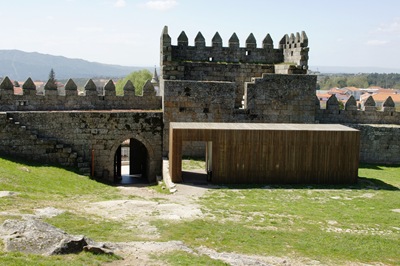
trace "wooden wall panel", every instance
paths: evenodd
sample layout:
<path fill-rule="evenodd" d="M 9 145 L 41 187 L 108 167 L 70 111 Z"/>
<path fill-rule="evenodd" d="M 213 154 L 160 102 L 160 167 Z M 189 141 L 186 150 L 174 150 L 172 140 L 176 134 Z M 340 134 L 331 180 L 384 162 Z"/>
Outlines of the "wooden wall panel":
<path fill-rule="evenodd" d="M 307 184 L 311 183 L 320 184 L 354 183 L 357 179 L 358 173 L 359 145 L 359 131 L 339 125 L 323 125 L 269 124 L 179 123 L 171 123 L 170 130 L 170 174 L 173 182 L 182 182 L 181 167 L 182 141 L 212 141 L 213 183 L 258 183 Z"/>

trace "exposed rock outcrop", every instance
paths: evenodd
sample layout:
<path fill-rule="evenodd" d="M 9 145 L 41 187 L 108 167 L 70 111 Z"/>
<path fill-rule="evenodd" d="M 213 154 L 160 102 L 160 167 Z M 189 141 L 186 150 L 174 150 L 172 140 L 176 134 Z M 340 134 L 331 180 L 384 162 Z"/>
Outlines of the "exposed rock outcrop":
<path fill-rule="evenodd" d="M 47 255 L 63 254 L 78 253 L 84 250 L 82 249 L 89 244 L 93 244 L 94 242 L 82 235 L 70 235 L 60 229 L 42 221 L 34 219 L 30 219 L 28 220 L 6 220 L 0 227 L 0 236 L 4 241 L 6 251 L 16 251 L 28 253 Z"/>

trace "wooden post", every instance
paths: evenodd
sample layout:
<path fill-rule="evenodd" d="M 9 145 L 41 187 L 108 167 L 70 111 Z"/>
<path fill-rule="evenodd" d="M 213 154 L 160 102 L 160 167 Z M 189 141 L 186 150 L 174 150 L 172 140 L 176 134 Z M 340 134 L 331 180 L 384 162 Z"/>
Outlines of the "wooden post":
<path fill-rule="evenodd" d="M 94 177 L 94 150 L 92 147 L 91 154 L 91 176 Z"/>

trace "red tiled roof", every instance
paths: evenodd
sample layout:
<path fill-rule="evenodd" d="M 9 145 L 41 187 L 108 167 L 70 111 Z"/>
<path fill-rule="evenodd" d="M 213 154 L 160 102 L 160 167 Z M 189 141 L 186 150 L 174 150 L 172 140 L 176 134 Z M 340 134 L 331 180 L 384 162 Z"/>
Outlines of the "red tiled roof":
<path fill-rule="evenodd" d="M 384 102 L 389 96 L 392 97 L 393 101 L 396 103 L 400 104 L 400 94 L 386 93 L 378 93 L 371 96 L 373 97 L 375 102 Z"/>

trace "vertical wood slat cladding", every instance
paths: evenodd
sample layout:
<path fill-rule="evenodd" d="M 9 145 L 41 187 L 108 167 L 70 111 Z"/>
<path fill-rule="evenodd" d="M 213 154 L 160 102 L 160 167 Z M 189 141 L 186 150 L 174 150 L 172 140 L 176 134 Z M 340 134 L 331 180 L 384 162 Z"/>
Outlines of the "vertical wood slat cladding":
<path fill-rule="evenodd" d="M 289 124 L 261 124 L 201 123 L 171 123 L 170 128 L 169 156 L 170 164 L 170 174 L 173 182 L 182 182 L 181 162 L 182 160 L 182 141 L 212 141 L 212 160 L 213 168 L 212 183 L 259 183 L 304 184 L 308 183 L 323 184 L 355 183 L 358 176 L 359 150 L 359 131 L 341 125 Z"/>

